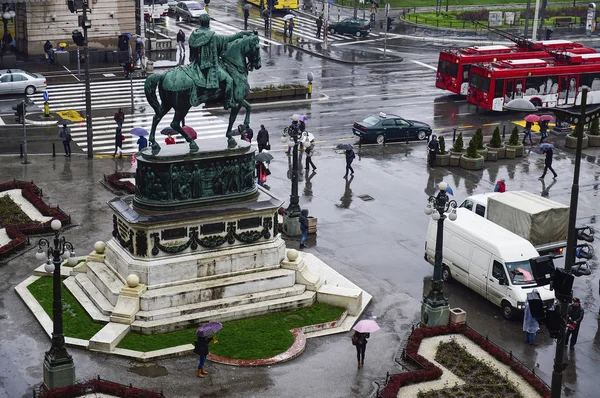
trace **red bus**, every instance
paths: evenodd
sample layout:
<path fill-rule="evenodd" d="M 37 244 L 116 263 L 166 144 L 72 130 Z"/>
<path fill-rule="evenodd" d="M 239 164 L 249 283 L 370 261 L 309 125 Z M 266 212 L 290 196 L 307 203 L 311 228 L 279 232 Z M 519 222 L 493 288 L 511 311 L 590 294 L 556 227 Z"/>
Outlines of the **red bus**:
<path fill-rule="evenodd" d="M 595 50 L 574 42 L 563 40 L 547 40 L 549 41 L 531 42 L 524 41 L 512 46 L 497 45 L 479 46 L 457 49 L 449 49 L 440 53 L 436 78 L 436 87 L 462 95 L 467 95 L 468 90 L 469 72 L 471 65 L 479 63 L 493 62 L 512 59 L 553 58 L 549 51 L 559 52 L 566 51 L 579 54 L 595 53 Z"/>
<path fill-rule="evenodd" d="M 493 111 L 503 111 L 505 105 L 513 99 L 520 98 L 528 100 L 537 107 L 554 107 L 578 105 L 581 103 L 580 91 L 582 86 L 588 86 L 589 90 L 587 102 L 591 104 L 600 103 L 600 53 L 584 54 L 565 53 L 557 55 L 555 60 L 532 59 L 520 60 L 506 60 L 485 64 L 472 65 L 467 98 L 468 102 Z"/>

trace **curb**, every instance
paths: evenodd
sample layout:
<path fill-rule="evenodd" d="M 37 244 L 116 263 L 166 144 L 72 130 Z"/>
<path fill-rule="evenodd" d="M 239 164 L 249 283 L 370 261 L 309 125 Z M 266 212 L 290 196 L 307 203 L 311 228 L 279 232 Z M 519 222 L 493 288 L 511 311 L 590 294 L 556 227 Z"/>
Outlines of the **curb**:
<path fill-rule="evenodd" d="M 343 64 L 352 65 L 363 65 L 385 63 L 400 62 L 404 61 L 402 57 L 395 57 L 390 59 L 386 59 L 369 61 L 349 61 L 338 59 L 316 52 L 308 50 L 294 44 L 290 45 L 287 45 L 291 47 L 308 54 L 324 59 Z"/>

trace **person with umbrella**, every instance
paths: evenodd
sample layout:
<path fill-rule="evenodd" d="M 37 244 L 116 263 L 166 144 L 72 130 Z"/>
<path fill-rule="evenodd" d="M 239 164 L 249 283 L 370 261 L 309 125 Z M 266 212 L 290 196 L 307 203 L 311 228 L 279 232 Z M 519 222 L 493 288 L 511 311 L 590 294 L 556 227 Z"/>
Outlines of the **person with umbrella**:
<path fill-rule="evenodd" d="M 198 328 L 196 332 L 197 340 L 194 344 L 194 354 L 200 355 L 200 359 L 196 373 L 197 377 L 204 378 L 208 372 L 204 370 L 204 366 L 209 352 L 209 343 L 216 339 L 208 336 L 213 335 L 217 332 L 222 328 L 222 324 L 219 322 L 208 322 Z"/>
<path fill-rule="evenodd" d="M 294 18 L 291 18 L 289 21 L 288 26 L 289 38 L 289 42 L 291 45 L 292 41 L 292 38 L 294 26 Z"/>
<path fill-rule="evenodd" d="M 267 36 L 269 31 L 269 27 L 270 11 L 268 8 L 264 8 L 262 12 L 262 15 L 264 20 L 264 24 L 265 36 Z"/>
<path fill-rule="evenodd" d="M 542 176 L 538 179 L 544 179 L 546 174 L 547 170 L 549 170 L 553 173 L 554 177 L 552 178 L 556 179 L 557 178 L 557 174 L 552 167 L 553 155 L 553 150 L 554 146 L 553 145 L 549 143 L 545 143 L 540 145 L 544 154 L 545 154 L 545 165 L 544 170 Z"/>
<path fill-rule="evenodd" d="M 73 123 L 69 120 L 61 120 L 57 123 L 63 126 L 59 128 L 59 133 L 58 135 L 62 142 L 65 152 L 65 157 L 70 157 L 71 153 L 70 143 L 72 140 L 71 132 L 67 125 Z"/>
<path fill-rule="evenodd" d="M 172 145 L 176 144 L 175 138 L 173 137 L 171 132 L 170 131 L 167 135 L 167 138 L 165 140 L 165 144 L 168 145 Z"/>
<path fill-rule="evenodd" d="M 130 134 L 134 135 L 139 137 L 137 141 L 138 148 L 139 152 L 148 146 L 148 140 L 144 137 L 149 134 L 148 133 L 145 129 L 141 128 L 135 128 L 130 131 Z"/>
<path fill-rule="evenodd" d="M 352 344 L 356 346 L 358 364 L 358 368 L 364 367 L 364 360 L 367 342 L 367 339 L 370 338 L 370 333 L 378 331 L 380 328 L 378 324 L 373 320 L 362 320 L 355 325 L 353 329 L 355 331 L 352 337 Z"/>
<path fill-rule="evenodd" d="M 355 153 L 354 153 L 352 145 L 348 144 L 338 144 L 336 148 L 336 149 L 345 151 L 346 167 L 346 172 L 343 178 L 347 178 L 348 176 L 348 172 L 350 171 L 352 175 L 354 175 L 354 171 L 351 165 L 355 157 Z"/>
<path fill-rule="evenodd" d="M 309 146 L 305 149 L 306 158 L 306 162 L 305 166 L 306 170 L 307 175 L 310 169 L 310 166 L 312 166 L 313 170 L 316 171 L 316 167 L 312 161 L 312 157 L 314 153 L 315 143 L 314 139 L 312 139 Z"/>
<path fill-rule="evenodd" d="M 539 128 L 540 126 L 540 131 L 541 135 L 540 144 L 548 137 L 548 133 L 547 133 L 549 121 L 544 119 L 540 119 L 538 122 Z"/>
<path fill-rule="evenodd" d="M 248 28 L 248 27 L 249 9 L 245 7 L 243 8 L 244 24 L 244 30 L 247 30 Z"/>
<path fill-rule="evenodd" d="M 524 136 L 522 142 L 524 146 L 527 138 L 529 138 L 530 144 L 531 145 L 533 144 L 531 130 L 533 126 L 533 123 L 537 122 L 540 120 L 539 116 L 535 115 L 529 115 L 525 117 L 525 119 L 526 123 L 524 131 Z"/>

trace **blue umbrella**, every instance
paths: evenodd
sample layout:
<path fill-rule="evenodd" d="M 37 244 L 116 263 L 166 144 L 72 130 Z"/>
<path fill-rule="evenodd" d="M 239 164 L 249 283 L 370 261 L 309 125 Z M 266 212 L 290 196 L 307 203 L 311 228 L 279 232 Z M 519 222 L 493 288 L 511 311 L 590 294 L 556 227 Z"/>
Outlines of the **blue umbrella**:
<path fill-rule="evenodd" d="M 552 149 L 556 147 L 553 144 L 549 143 L 543 143 L 539 145 L 539 148 L 546 149 Z"/>
<path fill-rule="evenodd" d="M 449 195 L 454 195 L 454 193 L 450 186 L 447 186 L 446 191 Z"/>
<path fill-rule="evenodd" d="M 140 137 L 149 135 L 148 131 L 142 128 L 133 128 L 130 132 L 130 134 Z"/>

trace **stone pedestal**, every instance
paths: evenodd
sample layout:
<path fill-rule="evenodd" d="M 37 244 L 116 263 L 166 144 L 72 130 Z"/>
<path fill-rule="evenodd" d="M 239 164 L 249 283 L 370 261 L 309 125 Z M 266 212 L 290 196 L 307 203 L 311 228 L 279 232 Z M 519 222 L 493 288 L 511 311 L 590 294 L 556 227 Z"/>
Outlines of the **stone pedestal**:
<path fill-rule="evenodd" d="M 51 390 L 65 387 L 73 385 L 76 383 L 75 374 L 75 366 L 73 361 L 65 364 L 50 366 L 50 363 L 44 359 L 43 370 L 44 389 Z"/>
<path fill-rule="evenodd" d="M 450 310 L 448 305 L 435 306 L 431 304 L 426 300 L 422 301 L 421 314 L 421 321 L 422 325 L 427 327 L 438 326 L 444 326 L 448 325 L 450 316 Z"/>
<path fill-rule="evenodd" d="M 301 233 L 299 219 L 298 217 L 290 217 L 284 214 L 283 219 L 283 233 L 288 236 L 293 237 L 297 237 L 301 236 Z"/>
<path fill-rule="evenodd" d="M 128 325 L 134 322 L 135 316 L 140 308 L 140 297 L 147 290 L 147 286 L 143 285 L 132 286 L 134 287 L 125 286 L 121 289 L 121 293 L 119 297 L 116 305 L 110 317 L 110 322 L 120 323 Z"/>

